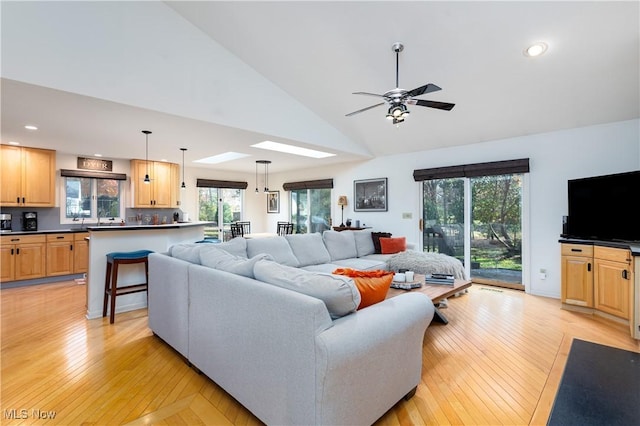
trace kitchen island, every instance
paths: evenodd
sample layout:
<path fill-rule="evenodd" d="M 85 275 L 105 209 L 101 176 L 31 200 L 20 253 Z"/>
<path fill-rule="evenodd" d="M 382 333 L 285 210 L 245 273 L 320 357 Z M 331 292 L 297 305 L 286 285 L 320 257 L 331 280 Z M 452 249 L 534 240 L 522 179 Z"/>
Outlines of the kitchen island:
<path fill-rule="evenodd" d="M 166 252 L 170 246 L 179 243 L 190 243 L 202 240 L 204 236 L 204 228 L 211 222 L 190 222 L 186 223 L 175 223 L 162 225 L 102 226 L 87 227 L 89 234 L 89 268 L 87 276 L 87 319 L 93 319 L 102 317 L 106 269 L 106 254 L 112 252 L 126 252 L 140 250 L 151 250 L 157 252 Z M 116 313 L 145 308 L 147 304 L 147 292 L 118 296 L 116 300 Z M 119 269 L 118 286 L 137 283 L 144 281 L 144 269 L 139 265 L 122 265 Z"/>

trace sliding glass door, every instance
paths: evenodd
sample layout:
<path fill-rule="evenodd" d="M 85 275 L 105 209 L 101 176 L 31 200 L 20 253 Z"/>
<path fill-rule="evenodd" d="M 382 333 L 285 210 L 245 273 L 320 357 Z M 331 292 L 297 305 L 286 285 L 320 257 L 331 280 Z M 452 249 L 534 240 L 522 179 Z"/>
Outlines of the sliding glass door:
<path fill-rule="evenodd" d="M 205 227 L 205 237 L 221 241 L 228 241 L 231 237 L 230 224 L 242 219 L 242 189 L 226 188 L 198 187 L 198 193 L 199 209 L 198 220 L 213 222 Z"/>
<path fill-rule="evenodd" d="M 522 174 L 501 175 L 461 178 L 423 180 L 423 250 L 443 253 L 461 259 L 474 282 L 523 289 L 522 278 Z"/>

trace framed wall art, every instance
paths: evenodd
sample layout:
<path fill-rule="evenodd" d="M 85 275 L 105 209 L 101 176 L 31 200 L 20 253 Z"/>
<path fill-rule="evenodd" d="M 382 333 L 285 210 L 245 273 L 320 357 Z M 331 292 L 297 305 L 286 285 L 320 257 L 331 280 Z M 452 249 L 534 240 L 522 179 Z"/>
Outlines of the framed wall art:
<path fill-rule="evenodd" d="M 359 212 L 364 212 L 387 211 L 388 207 L 387 202 L 388 198 L 387 187 L 387 178 L 376 178 L 378 179 L 355 180 L 354 183 L 354 211 Z"/>
<path fill-rule="evenodd" d="M 269 191 L 267 195 L 267 213 L 278 213 L 280 212 L 280 208 L 279 191 Z"/>

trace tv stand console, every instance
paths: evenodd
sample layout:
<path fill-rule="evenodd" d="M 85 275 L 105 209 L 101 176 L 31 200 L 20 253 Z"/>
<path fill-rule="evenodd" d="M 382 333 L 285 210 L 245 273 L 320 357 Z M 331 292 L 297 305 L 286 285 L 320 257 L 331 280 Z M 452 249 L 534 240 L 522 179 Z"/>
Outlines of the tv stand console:
<path fill-rule="evenodd" d="M 640 247 L 635 247 L 628 244 L 613 242 L 561 239 L 561 295 L 562 307 L 569 310 L 598 315 L 629 326 L 631 336 L 640 340 Z"/>

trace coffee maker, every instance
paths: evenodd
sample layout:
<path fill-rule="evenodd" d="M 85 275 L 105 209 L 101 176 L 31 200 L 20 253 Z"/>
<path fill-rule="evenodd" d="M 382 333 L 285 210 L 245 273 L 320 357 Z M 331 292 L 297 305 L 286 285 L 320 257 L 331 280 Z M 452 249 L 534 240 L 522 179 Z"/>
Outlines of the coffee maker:
<path fill-rule="evenodd" d="M 10 233 L 12 228 L 12 214 L 2 213 L 0 215 L 0 233 Z"/>
<path fill-rule="evenodd" d="M 37 231 L 37 212 L 23 212 L 22 215 L 22 230 L 25 231 Z"/>

